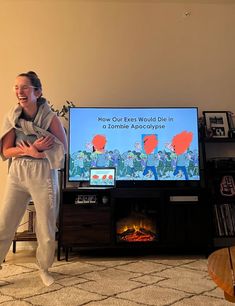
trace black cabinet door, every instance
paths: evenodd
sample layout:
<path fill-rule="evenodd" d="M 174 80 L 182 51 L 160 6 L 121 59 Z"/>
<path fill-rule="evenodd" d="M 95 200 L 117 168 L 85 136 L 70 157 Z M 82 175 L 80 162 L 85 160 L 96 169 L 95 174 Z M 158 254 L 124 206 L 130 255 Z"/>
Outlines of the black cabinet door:
<path fill-rule="evenodd" d="M 187 248 L 206 247 L 208 240 L 208 236 L 207 225 L 206 225 L 209 221 L 209 219 L 207 223 L 205 211 L 202 207 L 203 203 L 192 204 L 169 204 L 167 211 L 166 232 L 166 243 L 170 246 L 177 247 L 181 246 Z"/>
<path fill-rule="evenodd" d="M 63 211 L 62 222 L 61 241 L 62 245 L 90 244 L 105 244 L 111 242 L 111 225 L 110 208 L 86 208 L 78 207 L 74 205 L 64 205 Z"/>

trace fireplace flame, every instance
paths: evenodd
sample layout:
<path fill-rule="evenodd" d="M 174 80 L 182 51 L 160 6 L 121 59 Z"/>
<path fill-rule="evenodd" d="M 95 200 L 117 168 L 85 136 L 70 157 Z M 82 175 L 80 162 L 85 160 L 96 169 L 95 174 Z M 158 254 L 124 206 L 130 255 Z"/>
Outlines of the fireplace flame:
<path fill-rule="evenodd" d="M 151 220 L 146 218 L 147 217 L 141 219 L 130 217 L 131 218 L 126 218 L 119 221 L 117 225 L 117 233 L 119 241 L 134 242 L 147 242 L 156 240 L 156 232 L 155 227 L 152 221 Z"/>

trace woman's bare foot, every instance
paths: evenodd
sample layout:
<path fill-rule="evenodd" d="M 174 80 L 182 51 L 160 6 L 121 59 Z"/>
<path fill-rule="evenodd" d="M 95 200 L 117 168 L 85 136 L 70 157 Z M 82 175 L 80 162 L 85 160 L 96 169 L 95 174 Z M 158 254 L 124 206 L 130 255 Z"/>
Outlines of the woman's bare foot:
<path fill-rule="evenodd" d="M 39 272 L 41 278 L 44 284 L 44 285 L 49 286 L 53 284 L 54 283 L 54 279 L 50 274 L 48 271 L 49 270 L 44 270 L 40 269 Z"/>

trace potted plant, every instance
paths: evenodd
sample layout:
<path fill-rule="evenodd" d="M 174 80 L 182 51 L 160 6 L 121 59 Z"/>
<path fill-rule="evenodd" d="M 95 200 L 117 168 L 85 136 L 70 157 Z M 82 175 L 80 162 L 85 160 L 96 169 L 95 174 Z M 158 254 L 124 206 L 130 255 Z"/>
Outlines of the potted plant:
<path fill-rule="evenodd" d="M 63 105 L 61 109 L 59 109 L 55 108 L 53 104 L 52 104 L 48 101 L 50 107 L 52 111 L 56 113 L 58 117 L 62 118 L 67 121 L 68 121 L 68 116 L 69 108 L 71 107 L 75 107 L 76 105 L 71 101 L 67 101 L 66 99 L 66 104 Z"/>

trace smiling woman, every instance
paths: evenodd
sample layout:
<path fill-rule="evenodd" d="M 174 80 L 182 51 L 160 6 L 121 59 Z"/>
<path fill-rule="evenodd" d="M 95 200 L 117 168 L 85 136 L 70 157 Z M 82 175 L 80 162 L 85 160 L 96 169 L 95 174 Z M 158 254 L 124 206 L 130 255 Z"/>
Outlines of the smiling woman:
<path fill-rule="evenodd" d="M 3 133 L 0 137 L 0 141 L 1 155 L 3 159 L 12 159 L 7 180 L 7 186 L 4 199 L 0 209 L 0 266 L 6 256 L 17 228 L 30 200 L 33 200 L 38 220 L 36 223 L 36 232 L 38 243 L 37 255 L 36 255 L 43 283 L 47 286 L 51 285 L 54 281 L 48 271 L 54 261 L 56 223 L 58 207 L 57 199 L 58 181 L 58 169 L 63 167 L 64 163 L 64 155 L 67 149 L 67 141 L 63 126 L 58 118 L 49 106 L 45 98 L 42 97 L 42 87 L 41 82 L 36 73 L 31 71 L 17 76 L 14 87 L 15 92 L 18 103 L 6 116 L 3 126 Z"/>
<path fill-rule="evenodd" d="M 37 101 L 42 95 L 42 87 L 40 79 L 37 76 L 34 72 L 30 71 L 31 72 L 20 74 L 16 79 L 14 89 L 20 105 L 22 106 L 23 110 L 23 115 L 24 115 L 30 119 L 34 119 L 36 115 L 38 108 Z"/>

